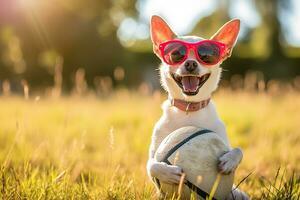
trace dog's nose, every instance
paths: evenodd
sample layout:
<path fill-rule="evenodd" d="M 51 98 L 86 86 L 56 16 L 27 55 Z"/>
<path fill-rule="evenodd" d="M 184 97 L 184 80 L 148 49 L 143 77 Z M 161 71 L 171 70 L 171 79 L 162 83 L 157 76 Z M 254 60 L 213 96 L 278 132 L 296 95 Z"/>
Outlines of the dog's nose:
<path fill-rule="evenodd" d="M 193 72 L 198 66 L 197 62 L 193 60 L 187 60 L 184 65 L 187 71 L 189 72 Z"/>

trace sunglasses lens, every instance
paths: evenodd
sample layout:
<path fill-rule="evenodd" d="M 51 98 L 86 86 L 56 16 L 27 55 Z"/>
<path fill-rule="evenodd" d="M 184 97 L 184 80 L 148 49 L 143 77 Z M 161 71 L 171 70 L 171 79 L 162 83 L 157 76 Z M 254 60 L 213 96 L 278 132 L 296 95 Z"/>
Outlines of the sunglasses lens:
<path fill-rule="evenodd" d="M 186 46 L 182 44 L 179 42 L 174 42 L 167 44 L 164 49 L 164 56 L 163 54 L 165 61 L 169 64 L 175 64 L 179 63 L 185 58 L 187 50 Z"/>
<path fill-rule="evenodd" d="M 198 55 L 202 62 L 206 63 L 207 64 L 216 64 L 220 59 L 220 49 L 218 45 L 213 43 L 207 42 L 205 42 L 203 43 L 197 47 L 197 51 Z"/>

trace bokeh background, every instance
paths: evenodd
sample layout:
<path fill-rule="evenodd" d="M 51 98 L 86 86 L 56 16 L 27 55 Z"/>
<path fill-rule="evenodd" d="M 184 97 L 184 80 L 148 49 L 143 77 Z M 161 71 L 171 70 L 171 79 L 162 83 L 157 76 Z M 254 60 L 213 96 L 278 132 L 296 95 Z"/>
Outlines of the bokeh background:
<path fill-rule="evenodd" d="M 300 2 L 296 0 L 185 0 L 77 0 L 0 0 L 0 78 L 1 92 L 5 94 L 12 92 L 23 92 L 25 86 L 33 93 L 59 95 L 75 92 L 84 93 L 89 90 L 93 90 L 99 95 L 105 95 L 113 88 L 119 87 L 142 88 L 152 91 L 160 87 L 156 70 L 159 64 L 159 60 L 152 52 L 152 46 L 149 37 L 149 20 L 151 15 L 158 14 L 165 18 L 178 35 L 198 35 L 204 37 L 209 37 L 214 33 L 227 21 L 233 18 L 240 18 L 242 22 L 239 40 L 231 58 L 223 64 L 224 71 L 222 85 L 235 89 L 245 87 L 257 90 L 275 90 L 280 87 L 300 89 Z"/>
<path fill-rule="evenodd" d="M 29 0 L 0 0 L 0 199 L 96 199 L 113 200 L 156 199 L 156 192 L 146 173 L 146 165 L 153 126 L 161 115 L 161 103 L 167 98 L 159 84 L 158 68 L 160 61 L 152 52 L 152 46 L 149 36 L 149 21 L 152 14 L 162 15 L 178 35 L 188 35 L 193 34 L 208 38 L 216 32 L 224 23 L 233 18 L 240 18 L 242 23 L 240 35 L 232 56 L 222 64 L 224 70 L 221 82 L 221 87 L 213 96 L 220 117 L 225 124 L 232 147 L 242 147 L 244 153 L 244 157 L 235 175 L 235 184 L 248 193 L 252 199 L 280 200 L 285 199 L 300 199 L 300 132 L 299 128 L 300 96 L 300 0 L 294 0 Z"/>

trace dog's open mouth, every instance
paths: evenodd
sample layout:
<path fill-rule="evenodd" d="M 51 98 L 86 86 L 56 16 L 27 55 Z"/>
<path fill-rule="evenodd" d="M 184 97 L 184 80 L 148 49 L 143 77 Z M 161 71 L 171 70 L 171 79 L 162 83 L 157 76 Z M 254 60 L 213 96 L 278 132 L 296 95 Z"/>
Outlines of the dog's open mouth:
<path fill-rule="evenodd" d="M 182 76 L 174 73 L 171 73 L 172 78 L 174 79 L 177 84 L 182 90 L 183 93 L 187 95 L 195 95 L 197 94 L 199 90 L 208 79 L 210 77 L 210 73 L 205 74 L 201 76 L 190 75 L 186 75 Z"/>

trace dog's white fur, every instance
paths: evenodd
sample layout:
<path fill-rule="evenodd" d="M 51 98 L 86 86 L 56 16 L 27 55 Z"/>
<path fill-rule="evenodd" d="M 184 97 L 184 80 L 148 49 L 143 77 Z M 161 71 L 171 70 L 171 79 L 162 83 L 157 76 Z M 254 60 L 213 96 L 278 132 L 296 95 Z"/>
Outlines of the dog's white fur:
<path fill-rule="evenodd" d="M 180 127 L 189 126 L 202 127 L 213 131 L 221 137 L 228 146 L 230 146 L 227 136 L 225 126 L 217 114 L 215 106 L 212 101 L 204 108 L 198 111 L 186 113 L 171 105 L 171 101 L 167 100 L 162 104 L 163 114 L 157 123 L 156 123 L 153 131 L 152 140 L 149 151 L 149 159 L 147 165 L 147 169 L 149 176 L 158 178 L 160 181 L 169 183 L 178 184 L 182 174 L 182 169 L 177 166 L 171 166 L 164 163 L 155 161 L 154 158 L 155 153 L 162 140 L 169 134 Z M 188 74 L 185 70 L 184 63 L 177 66 L 169 66 L 163 62 L 160 68 L 161 83 L 163 87 L 168 93 L 169 99 L 181 99 L 190 102 L 198 102 L 210 98 L 213 91 L 215 91 L 218 85 L 221 75 L 222 70 L 220 67 L 221 61 L 214 66 L 209 68 L 202 66 L 196 59 L 192 51 L 189 54 L 189 60 L 194 60 L 198 63 L 197 74 L 200 76 L 207 73 L 210 73 L 210 77 L 199 90 L 198 94 L 191 96 L 185 95 L 169 73 L 175 73 L 181 75 Z M 220 157 L 219 160 L 220 162 L 219 169 L 221 173 L 227 174 L 235 170 L 241 161 L 243 156 L 241 149 L 237 148 L 233 148 L 233 149 Z M 203 38 L 192 36 L 175 38 L 178 39 L 189 42 L 195 42 L 203 40 Z M 248 199 L 247 195 L 237 189 L 233 193 L 236 199 Z M 232 194 L 225 199 L 233 199 Z"/>

